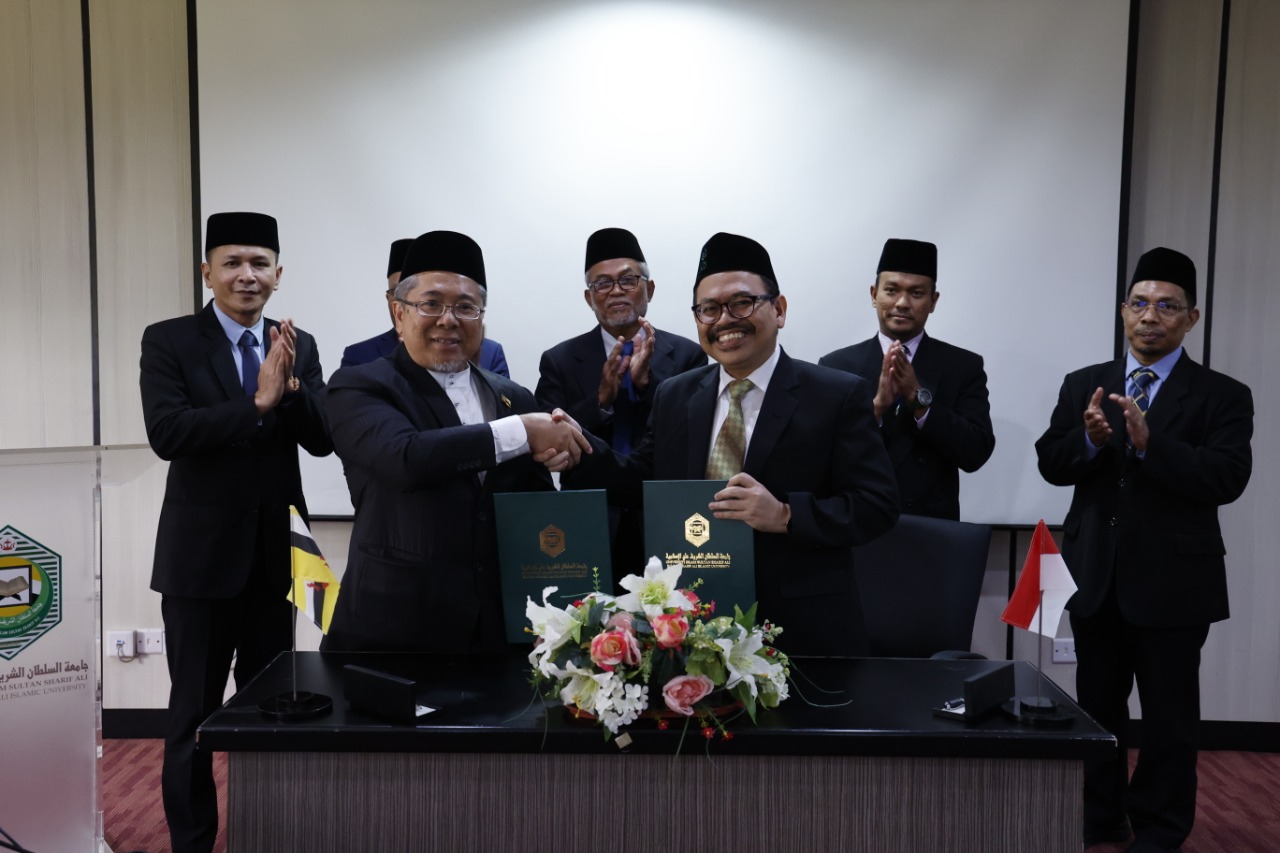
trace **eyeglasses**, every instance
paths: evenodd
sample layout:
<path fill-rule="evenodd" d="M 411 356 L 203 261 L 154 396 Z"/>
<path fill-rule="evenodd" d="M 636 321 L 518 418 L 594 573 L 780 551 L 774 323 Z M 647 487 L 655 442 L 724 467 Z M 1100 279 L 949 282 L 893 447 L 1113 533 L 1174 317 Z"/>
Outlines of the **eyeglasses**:
<path fill-rule="evenodd" d="M 451 305 L 435 300 L 429 300 L 413 302 L 397 298 L 397 301 L 414 308 L 421 317 L 442 317 L 447 309 L 459 320 L 478 320 L 483 314 L 486 309 L 472 303 L 460 303 Z"/>
<path fill-rule="evenodd" d="M 603 277 L 591 282 L 589 286 L 595 293 L 603 295 L 611 291 L 616 285 L 621 292 L 625 293 L 633 291 L 645 277 L 633 273 L 614 278 Z"/>
<path fill-rule="evenodd" d="M 1188 307 L 1174 302 L 1162 300 L 1154 302 L 1138 298 L 1133 298 L 1121 304 L 1138 317 L 1146 313 L 1148 307 L 1154 305 L 1159 316 L 1166 318 L 1174 318 Z"/>
<path fill-rule="evenodd" d="M 754 313 L 758 305 L 763 302 L 772 302 L 778 297 L 767 295 L 740 295 L 723 302 L 715 301 L 707 301 L 691 306 L 697 320 L 706 325 L 711 325 L 717 322 L 722 315 L 723 311 L 727 310 L 731 318 L 746 319 Z"/>

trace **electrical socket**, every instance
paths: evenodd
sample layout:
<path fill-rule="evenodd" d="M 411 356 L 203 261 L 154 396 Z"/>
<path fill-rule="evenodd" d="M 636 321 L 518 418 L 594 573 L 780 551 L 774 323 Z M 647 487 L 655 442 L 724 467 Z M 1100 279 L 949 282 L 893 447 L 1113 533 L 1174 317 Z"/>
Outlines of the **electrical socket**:
<path fill-rule="evenodd" d="M 107 642 L 106 655 L 111 658 L 132 658 L 136 655 L 135 634 L 133 630 L 107 631 Z"/>
<path fill-rule="evenodd" d="M 151 629 L 141 629 L 137 631 L 139 650 L 140 654 L 166 654 L 165 633 L 162 628 L 153 628 Z"/>
<path fill-rule="evenodd" d="M 1074 642 L 1074 638 L 1054 638 L 1053 645 L 1052 659 L 1054 664 L 1062 664 L 1069 663 L 1073 664 L 1077 662 Z"/>

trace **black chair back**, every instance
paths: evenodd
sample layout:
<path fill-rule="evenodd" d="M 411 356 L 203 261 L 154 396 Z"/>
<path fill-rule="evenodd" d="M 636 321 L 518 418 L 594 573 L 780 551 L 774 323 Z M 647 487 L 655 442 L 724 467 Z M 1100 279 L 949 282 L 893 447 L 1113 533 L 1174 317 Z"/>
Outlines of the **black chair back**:
<path fill-rule="evenodd" d="M 855 572 L 869 638 L 872 657 L 930 657 L 940 653 L 968 652 L 987 562 L 991 530 L 985 525 L 903 514 L 894 528 L 877 539 L 855 549 Z"/>

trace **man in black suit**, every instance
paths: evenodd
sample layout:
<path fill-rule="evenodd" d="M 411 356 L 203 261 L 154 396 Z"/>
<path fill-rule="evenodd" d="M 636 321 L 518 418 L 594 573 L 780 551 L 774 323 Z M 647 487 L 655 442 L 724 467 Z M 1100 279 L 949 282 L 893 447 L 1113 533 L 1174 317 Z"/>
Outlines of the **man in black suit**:
<path fill-rule="evenodd" d="M 895 472 L 904 513 L 959 520 L 959 471 L 975 472 L 989 459 L 995 446 L 983 357 L 925 334 L 925 325 L 940 298 L 936 286 L 937 250 L 933 243 L 892 238 L 885 243 L 870 294 L 881 327 L 876 337 L 825 355 L 818 363 L 854 373 L 877 383 L 872 407 Z"/>
<path fill-rule="evenodd" d="M 604 228 L 590 235 L 586 245 L 584 298 L 594 313 L 599 325 L 582 335 L 566 340 L 542 354 L 539 381 L 535 393 L 539 406 L 548 411 L 560 407 L 582 426 L 625 455 L 637 444 L 644 433 L 656 389 L 665 379 L 707 364 L 707 357 L 696 343 L 678 335 L 657 331 L 644 319 L 656 288 L 637 238 L 624 228 Z M 616 576 L 641 571 L 645 561 L 639 514 L 614 507 L 610 514 L 613 531 L 613 562 Z"/>
<path fill-rule="evenodd" d="M 868 649 L 853 568 L 853 548 L 889 530 L 899 515 L 892 470 L 870 415 L 871 384 L 856 376 L 790 358 L 776 343 L 788 312 L 766 249 L 754 240 L 720 232 L 704 245 L 694 288 L 694 313 L 703 350 L 717 363 L 667 380 L 656 391 L 649 427 L 641 444 L 628 458 L 610 452 L 600 439 L 592 440 L 596 451 L 561 480 L 572 488 L 610 487 L 610 498 L 638 505 L 642 480 L 728 479 L 709 507 L 716 518 L 739 519 L 754 529 L 756 585 L 760 616 L 785 627 L 779 645 L 792 655 L 861 655 Z"/>
<path fill-rule="evenodd" d="M 393 308 L 402 341 L 390 357 L 335 372 L 325 401 L 335 448 L 342 461 L 356 513 L 343 585 L 323 650 L 493 652 L 505 649 L 493 493 L 553 489 L 548 467 L 558 468 L 589 446 L 578 430 L 539 411 L 527 389 L 468 362 L 480 340 L 487 293 L 481 247 L 461 233 L 437 230 L 418 237 L 408 249 Z"/>
<path fill-rule="evenodd" d="M 201 312 L 148 326 L 142 338 L 140 389 L 148 439 L 156 454 L 170 463 L 157 536 L 151 588 L 161 594 L 171 686 L 162 777 L 163 800 L 174 851 L 211 851 L 217 832 L 217 808 L 210 753 L 194 748 L 197 725 L 221 704 L 234 652 L 236 687 L 241 688 L 280 652 L 292 647 L 290 607 L 285 598 L 290 583 L 289 504 L 306 514 L 299 472 L 297 447 L 321 457 L 332 451 L 320 404 L 324 384 L 314 339 L 287 319 L 281 322 L 263 318 L 264 305 L 280 284 L 276 220 L 258 213 L 221 213 L 208 217 L 203 277 L 214 298 Z"/>
<path fill-rule="evenodd" d="M 1036 444 L 1040 472 L 1050 484 L 1075 487 L 1065 524 L 1062 554 L 1079 588 L 1068 604 L 1078 658 L 1077 689 L 1080 705 L 1119 739 L 1119 752 L 1109 760 L 1085 765 L 1085 844 L 1126 840 L 1134 832 L 1132 851 L 1177 850 L 1190 833 L 1195 815 L 1200 652 L 1211 623 L 1229 617 L 1224 554 L 1217 508 L 1240 497 L 1251 475 L 1252 397 L 1246 385 L 1193 362 L 1182 348 L 1183 338 L 1197 323 L 1195 266 L 1189 257 L 1158 247 L 1139 259 L 1121 314 L 1130 350 L 1125 357 L 1072 372 L 1065 379 L 1048 429 Z M 1128 698 L 1136 678 L 1142 710 L 1142 737 L 1136 770 L 1127 781 Z"/>
<path fill-rule="evenodd" d="M 406 253 L 413 240 L 406 238 L 397 240 L 391 244 L 387 270 L 387 286 L 385 294 L 393 325 L 391 329 L 372 338 L 349 345 L 344 350 L 339 367 L 354 366 L 391 355 L 399 343 L 399 334 L 394 325 L 393 298 L 396 286 L 399 282 Z M 471 359 L 482 368 L 509 378 L 509 371 L 502 345 L 483 336 L 478 352 Z"/>

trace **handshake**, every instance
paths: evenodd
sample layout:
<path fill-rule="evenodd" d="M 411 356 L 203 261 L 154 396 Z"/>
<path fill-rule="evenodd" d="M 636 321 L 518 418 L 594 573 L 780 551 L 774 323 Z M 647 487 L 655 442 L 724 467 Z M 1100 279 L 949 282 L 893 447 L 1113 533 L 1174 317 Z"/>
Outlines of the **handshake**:
<path fill-rule="evenodd" d="M 525 427 L 531 452 L 535 461 L 544 464 L 551 472 L 562 472 L 575 466 L 583 453 L 591 454 L 592 448 L 577 422 L 561 409 L 557 408 L 551 414 L 541 413 L 523 414 L 519 416 Z"/>

